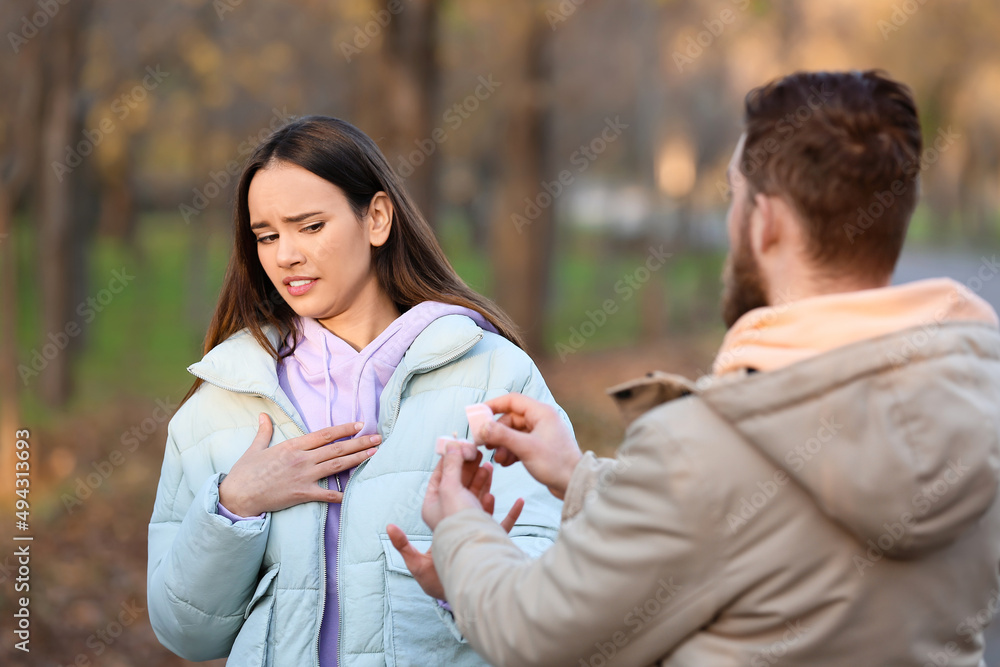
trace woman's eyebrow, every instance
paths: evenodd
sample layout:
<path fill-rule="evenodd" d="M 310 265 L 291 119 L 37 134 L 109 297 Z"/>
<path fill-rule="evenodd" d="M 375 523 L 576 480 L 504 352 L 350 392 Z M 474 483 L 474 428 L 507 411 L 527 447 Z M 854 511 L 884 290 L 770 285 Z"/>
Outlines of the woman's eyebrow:
<path fill-rule="evenodd" d="M 322 211 L 311 212 L 303 213 L 291 216 L 285 216 L 281 219 L 285 222 L 291 223 L 300 222 L 317 215 L 321 215 Z M 252 222 L 249 229 L 255 230 L 267 227 L 270 227 L 269 223 L 265 221 Z"/>
<path fill-rule="evenodd" d="M 312 212 L 304 213 L 292 216 L 284 216 L 283 219 L 286 222 L 300 222 L 313 216 L 320 215 L 323 211 L 314 211 Z"/>

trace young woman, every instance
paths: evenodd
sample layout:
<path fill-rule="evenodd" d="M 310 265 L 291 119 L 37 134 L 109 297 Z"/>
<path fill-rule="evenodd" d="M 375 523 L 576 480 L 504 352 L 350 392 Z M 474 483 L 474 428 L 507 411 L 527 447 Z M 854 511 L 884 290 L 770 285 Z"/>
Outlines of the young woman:
<path fill-rule="evenodd" d="M 435 238 L 374 142 L 351 124 L 332 118 L 307 116 L 277 131 L 252 153 L 237 185 L 234 220 L 234 250 L 205 346 L 205 358 L 188 369 L 197 378 L 188 398 L 172 419 L 149 534 L 148 605 L 152 626 L 161 642 L 182 657 L 197 661 L 229 655 L 231 665 L 342 666 L 483 664 L 456 630 L 446 604 L 423 593 L 390 541 L 386 526 L 394 523 L 416 548 L 426 552 L 432 534 L 420 518 L 423 493 L 437 459 L 434 442 L 439 435 L 469 434 L 464 407 L 514 390 L 552 404 L 551 394 L 519 343 L 513 325 L 496 306 L 467 287 L 450 266 Z M 506 526 L 525 551 L 538 556 L 552 541 L 559 526 L 560 503 L 518 465 L 497 469 L 492 483 L 496 506 L 501 513 L 525 498 L 524 512 L 508 516 Z"/>

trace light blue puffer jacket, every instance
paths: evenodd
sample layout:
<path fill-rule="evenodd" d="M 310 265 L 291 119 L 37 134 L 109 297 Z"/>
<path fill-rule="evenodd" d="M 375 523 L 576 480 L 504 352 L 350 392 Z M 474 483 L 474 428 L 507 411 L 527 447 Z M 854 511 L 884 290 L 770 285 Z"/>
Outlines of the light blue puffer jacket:
<path fill-rule="evenodd" d="M 216 513 L 219 479 L 245 451 L 257 432 L 259 412 L 269 413 L 275 426 L 272 445 L 304 433 L 302 420 L 278 384 L 275 362 L 245 330 L 217 346 L 188 371 L 207 381 L 170 421 L 162 471 L 149 530 L 148 607 L 153 630 L 163 644 L 182 657 L 196 661 L 228 656 L 231 666 L 317 666 L 326 571 L 323 533 L 327 504 L 310 502 L 235 524 Z M 342 667 L 485 664 L 461 637 L 448 614 L 420 589 L 385 533 L 388 522 L 400 526 L 419 550 L 427 551 L 432 534 L 419 516 L 426 484 L 438 458 L 433 449 L 439 434 L 469 434 L 463 407 L 514 391 L 554 404 L 537 369 L 525 353 L 502 337 L 482 330 L 467 316 L 451 315 L 435 320 L 415 339 L 381 394 L 379 432 L 384 439 L 377 453 L 354 471 L 343 502 L 339 556 L 339 593 L 341 602 L 340 663 Z M 498 520 L 520 496 L 527 505 L 511 534 L 528 555 L 537 556 L 551 544 L 559 527 L 561 503 L 519 465 L 495 468 L 493 488 Z M 277 333 L 267 334 L 277 344 Z"/>

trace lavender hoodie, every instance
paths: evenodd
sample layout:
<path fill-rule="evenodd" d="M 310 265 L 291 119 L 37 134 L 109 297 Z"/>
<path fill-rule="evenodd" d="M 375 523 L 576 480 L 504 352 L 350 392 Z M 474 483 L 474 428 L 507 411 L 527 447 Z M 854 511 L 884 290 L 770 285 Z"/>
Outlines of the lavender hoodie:
<path fill-rule="evenodd" d="M 365 348 L 359 351 L 326 329 L 314 318 L 298 318 L 300 340 L 293 354 L 278 365 L 278 382 L 297 410 L 309 432 L 335 425 L 353 422 L 365 423 L 358 435 L 375 435 L 379 417 L 379 400 L 381 392 L 414 339 L 433 321 L 447 315 L 462 314 L 472 318 L 482 329 L 497 332 L 479 313 L 464 307 L 429 301 L 414 306 L 395 320 Z M 320 635 L 320 665 L 326 667 L 338 665 L 339 614 L 337 556 L 341 507 L 340 503 L 330 503 L 325 533 L 325 548 L 327 565 L 326 600 Z M 329 488 L 344 489 L 353 469 L 328 478 Z M 233 521 L 245 519 L 231 513 L 219 504 L 219 513 Z"/>

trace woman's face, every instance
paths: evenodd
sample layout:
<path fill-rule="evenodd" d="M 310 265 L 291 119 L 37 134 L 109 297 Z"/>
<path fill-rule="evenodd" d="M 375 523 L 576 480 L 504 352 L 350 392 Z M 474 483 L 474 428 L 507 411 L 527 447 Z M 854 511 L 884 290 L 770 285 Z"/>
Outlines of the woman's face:
<path fill-rule="evenodd" d="M 260 170 L 254 176 L 248 189 L 248 205 L 251 229 L 257 239 L 258 256 L 262 266 L 279 293 L 299 316 L 314 318 L 322 322 L 335 320 L 352 310 L 364 309 L 377 301 L 381 292 L 371 264 L 371 247 L 382 245 L 388 237 L 392 216 L 391 204 L 384 193 L 376 194 L 363 219 L 356 217 L 342 189 L 296 164 L 278 163 Z"/>

